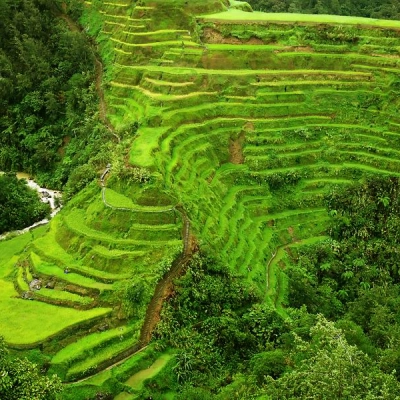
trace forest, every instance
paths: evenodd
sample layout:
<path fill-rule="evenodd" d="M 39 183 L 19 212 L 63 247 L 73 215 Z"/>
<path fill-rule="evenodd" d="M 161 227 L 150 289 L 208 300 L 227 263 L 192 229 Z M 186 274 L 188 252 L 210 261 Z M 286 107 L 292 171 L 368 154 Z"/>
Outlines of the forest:
<path fill-rule="evenodd" d="M 54 1 L 22 0 L 13 1 L 1 0 L 0 7 L 0 71 L 1 75 L 0 96 L 0 170 L 9 171 L 23 171 L 35 175 L 38 183 L 60 189 L 66 184 L 71 175 L 79 174 L 79 168 L 101 151 L 106 133 L 99 120 L 97 104 L 98 100 L 94 85 L 96 64 L 93 49 L 88 39 L 81 31 L 71 30 L 65 20 L 57 17 L 60 13 L 61 2 Z"/>
<path fill-rule="evenodd" d="M 164 307 L 162 321 L 156 330 L 162 341 L 181 349 L 174 372 L 185 387 L 180 399 L 270 398 L 275 399 L 397 399 L 400 388 L 398 343 L 400 339 L 399 331 L 398 215 L 400 182 L 398 178 L 374 178 L 341 190 L 336 189 L 326 197 L 326 208 L 330 215 L 329 238 L 318 244 L 306 246 L 292 255 L 290 268 L 286 271 L 289 277 L 288 307 L 280 311 L 261 303 L 260 293 L 251 286 L 245 286 L 228 271 L 204 255 L 192 261 L 185 276 L 177 283 L 177 295 Z M 240 375 L 239 383 L 233 388 L 228 386 L 233 377 Z M 192 385 L 203 388 L 200 392 L 192 389 Z M 156 382 L 162 387 L 161 379 Z"/>
<path fill-rule="evenodd" d="M 357 16 L 373 18 L 388 19 L 400 19 L 400 6 L 398 1 L 394 0 L 380 0 L 378 1 L 364 0 L 279 0 L 249 0 L 248 3 L 256 10 L 267 12 L 273 12 L 280 13 L 285 12 L 311 14 L 330 14 L 350 16 Z"/>
<path fill-rule="evenodd" d="M 19 230 L 31 225 L 36 222 L 41 220 L 48 216 L 50 209 L 48 204 L 41 202 L 36 191 L 32 190 L 26 185 L 26 181 L 22 180 L 18 180 L 14 174 L 10 174 L 0 175 L 0 234 L 10 231 Z"/>
<path fill-rule="evenodd" d="M 47 226 L 0 242 L 0 385 L 0 400 L 92 400 L 171 399 L 180 400 L 399 399 L 400 387 L 400 185 L 398 95 L 400 6 L 396 0 L 248 0 L 253 9 L 273 13 L 328 14 L 393 20 L 394 25 L 373 20 L 363 25 L 345 18 L 336 23 L 296 23 L 267 16 L 252 21 L 251 12 L 227 10 L 226 1 L 187 2 L 183 0 L 99 2 L 36 0 L 0 0 L 0 171 L 6 171 L 0 178 L 0 233 L 20 229 L 49 215 L 49 210 L 15 173 L 23 170 L 42 185 L 63 190 L 64 209 Z M 32 290 L 32 281 L 43 286 Z"/>

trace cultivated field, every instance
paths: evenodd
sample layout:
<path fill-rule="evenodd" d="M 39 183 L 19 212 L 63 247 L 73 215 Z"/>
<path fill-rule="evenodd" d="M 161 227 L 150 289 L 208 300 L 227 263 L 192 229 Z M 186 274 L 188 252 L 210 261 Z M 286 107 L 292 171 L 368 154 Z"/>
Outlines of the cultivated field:
<path fill-rule="evenodd" d="M 152 177 L 150 183 L 127 183 L 118 179 L 112 167 L 104 188 L 97 182 L 78 195 L 52 223 L 48 232 L 32 242 L 27 253 L 11 252 L 2 268 L 4 277 L 14 275 L 14 283 L 20 292 L 27 291 L 29 274 L 58 282 L 53 292 L 39 291 L 33 303 L 25 301 L 24 306 L 36 305 L 36 313 L 42 312 L 39 307 L 57 307 L 69 316 L 56 315 L 69 325 L 84 321 L 87 330 L 78 329 L 73 337 L 60 336 L 59 346 L 48 344 L 52 367 L 68 381 L 91 375 L 105 361 L 125 352 L 137 343 L 149 300 L 157 283 L 184 247 L 183 219 L 177 209 L 182 208 L 190 221 L 190 239 L 243 278 L 253 282 L 265 299 L 284 314 L 286 301 L 288 251 L 295 252 L 297 247 L 326 239 L 325 231 L 329 217 L 324 208 L 324 194 L 337 187 L 378 174 L 400 176 L 400 118 L 398 114 L 398 99 L 400 92 L 400 23 L 362 18 L 251 13 L 235 10 L 226 11 L 219 1 L 208 0 L 201 5 L 184 5 L 184 1 L 142 1 L 140 6 L 127 0 L 103 3 L 87 2 L 82 24 L 97 38 L 106 69 L 103 84 L 108 118 L 117 133 L 124 135 L 123 144 L 127 149 L 122 162 L 128 170 L 133 167 L 148 171 Z M 143 382 L 139 366 L 145 358 L 155 374 L 173 357 L 170 353 L 146 355 L 145 350 L 111 370 L 92 377 L 86 384 L 97 387 L 113 377 L 126 384 L 127 394 L 140 389 Z M 130 315 L 120 304 L 126 293 L 126 283 L 145 287 L 142 301 Z M 55 331 L 39 332 L 30 343 L 52 337 L 65 326 L 60 323 Z M 99 334 L 96 317 L 110 312 L 105 331 Z M 11 300 L 12 283 L 6 281 L 4 291 Z M 128 135 L 133 123 L 137 123 L 137 133 Z M 19 264 L 17 273 L 10 267 L 15 261 Z"/>

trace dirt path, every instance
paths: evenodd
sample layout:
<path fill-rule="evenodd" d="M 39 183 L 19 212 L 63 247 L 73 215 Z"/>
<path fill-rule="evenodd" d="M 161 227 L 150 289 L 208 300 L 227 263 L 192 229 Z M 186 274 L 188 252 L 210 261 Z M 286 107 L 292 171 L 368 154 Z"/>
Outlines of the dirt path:
<path fill-rule="evenodd" d="M 143 345 L 147 345 L 151 340 L 153 331 L 160 319 L 161 308 L 165 299 L 170 296 L 173 290 L 173 281 L 180 276 L 185 265 L 190 261 L 192 254 L 192 248 L 190 244 L 190 222 L 185 212 L 181 207 L 176 207 L 177 211 L 181 214 L 183 221 L 182 235 L 184 243 L 184 248 L 182 253 L 173 263 L 168 273 L 157 283 L 154 294 L 147 308 L 144 323 L 141 330 L 140 341 Z"/>
<path fill-rule="evenodd" d="M 107 117 L 107 105 L 104 96 L 104 92 L 102 88 L 103 72 L 103 65 L 95 50 L 93 52 L 95 59 L 95 86 L 99 99 L 99 117 L 101 121 L 107 128 L 110 133 L 117 139 L 118 143 L 120 142 L 120 137 L 116 133 L 114 128 Z M 81 26 L 80 26 L 66 14 L 66 10 L 67 6 L 64 2 L 62 5 L 62 11 L 58 10 L 54 12 L 66 22 L 71 31 L 76 32 L 82 32 L 83 30 Z"/>
<path fill-rule="evenodd" d="M 183 227 L 184 249 L 182 253 L 173 263 L 170 269 L 165 275 L 157 284 L 155 288 L 154 294 L 147 308 L 144 322 L 142 326 L 138 343 L 112 358 L 104 361 L 98 364 L 95 370 L 92 370 L 90 374 L 84 378 L 79 380 L 68 382 L 69 383 L 78 383 L 83 382 L 95 375 L 103 371 L 108 370 L 121 363 L 133 355 L 143 350 L 147 347 L 152 338 L 153 332 L 160 319 L 160 315 L 163 303 L 171 294 L 173 290 L 174 280 L 180 276 L 185 266 L 190 260 L 193 252 L 190 241 L 190 222 L 185 212 L 181 209 L 179 209 L 184 222 Z"/>
<path fill-rule="evenodd" d="M 176 210 L 181 214 L 183 221 L 183 230 L 182 235 L 184 243 L 184 248 L 182 253 L 173 263 L 170 269 L 165 275 L 157 284 L 155 288 L 154 294 L 147 308 L 143 326 L 142 326 L 138 343 L 112 358 L 99 363 L 96 369 L 91 374 L 84 378 L 75 382 L 82 382 L 94 375 L 105 370 L 111 369 L 136 353 L 142 351 L 151 341 L 153 332 L 160 319 L 160 315 L 163 303 L 168 296 L 172 293 L 173 287 L 173 282 L 182 272 L 184 267 L 189 261 L 193 252 L 192 239 L 190 232 L 190 221 L 182 207 L 176 207 Z M 102 88 L 103 70 L 103 65 L 95 51 L 95 85 L 99 98 L 99 113 L 100 119 L 114 137 L 120 142 L 120 138 L 116 133 L 112 125 L 107 117 L 107 106 Z M 65 12 L 67 9 L 63 5 L 62 10 L 58 10 L 57 14 L 66 21 L 69 27 L 73 31 L 82 31 L 81 27 L 74 22 Z M 104 177 L 110 171 L 108 166 L 102 177 L 102 185 L 104 190 Z"/>

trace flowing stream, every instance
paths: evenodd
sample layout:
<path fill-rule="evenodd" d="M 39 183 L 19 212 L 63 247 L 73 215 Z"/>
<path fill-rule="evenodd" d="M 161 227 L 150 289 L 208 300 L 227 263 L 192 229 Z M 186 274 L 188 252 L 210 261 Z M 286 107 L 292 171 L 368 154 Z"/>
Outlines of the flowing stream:
<path fill-rule="evenodd" d="M 48 223 L 51 218 L 52 218 L 60 211 L 61 207 L 60 203 L 56 200 L 61 198 L 61 192 L 45 188 L 40 187 L 34 180 L 30 179 L 28 174 L 24 173 L 17 173 L 17 179 L 24 179 L 27 181 L 27 185 L 32 189 L 38 192 L 42 202 L 50 204 L 51 212 L 50 217 L 37 222 L 21 230 L 11 232 L 7 232 L 1 235 L 0 236 L 0 240 L 6 239 L 8 235 L 12 234 L 15 235 L 19 235 L 25 233 L 34 228 Z M 0 175 L 3 174 L 0 170 Z"/>

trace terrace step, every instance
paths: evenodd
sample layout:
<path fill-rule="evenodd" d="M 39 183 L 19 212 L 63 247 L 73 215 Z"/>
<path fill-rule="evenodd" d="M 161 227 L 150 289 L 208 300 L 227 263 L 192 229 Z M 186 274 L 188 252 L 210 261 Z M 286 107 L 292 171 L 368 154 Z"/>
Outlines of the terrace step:
<path fill-rule="evenodd" d="M 136 344 L 138 340 L 137 336 L 129 336 L 122 337 L 122 339 L 115 342 L 110 346 L 102 348 L 98 348 L 95 353 L 91 355 L 91 357 L 73 362 L 67 372 L 65 378 L 68 381 L 72 381 L 78 379 L 87 375 L 91 373 L 91 371 L 96 371 L 99 365 L 100 365 L 108 360 L 112 357 L 117 357 L 125 352 L 126 352 Z"/>
<path fill-rule="evenodd" d="M 104 283 L 99 282 L 95 280 L 81 275 L 76 273 L 65 273 L 65 270 L 55 265 L 48 262 L 42 260 L 40 256 L 33 252 L 31 252 L 30 257 L 33 269 L 37 273 L 41 275 L 50 277 L 60 281 L 63 281 L 79 287 L 90 289 L 94 289 L 100 292 L 113 290 L 112 285 Z"/>
<path fill-rule="evenodd" d="M 133 326 L 122 326 L 89 334 L 69 344 L 56 353 L 51 360 L 51 365 L 56 366 L 59 368 L 62 366 L 67 368 L 87 358 L 89 354 L 91 354 L 98 349 L 112 343 L 121 341 L 121 337 L 123 338 L 132 335 L 132 334 L 136 328 Z"/>

